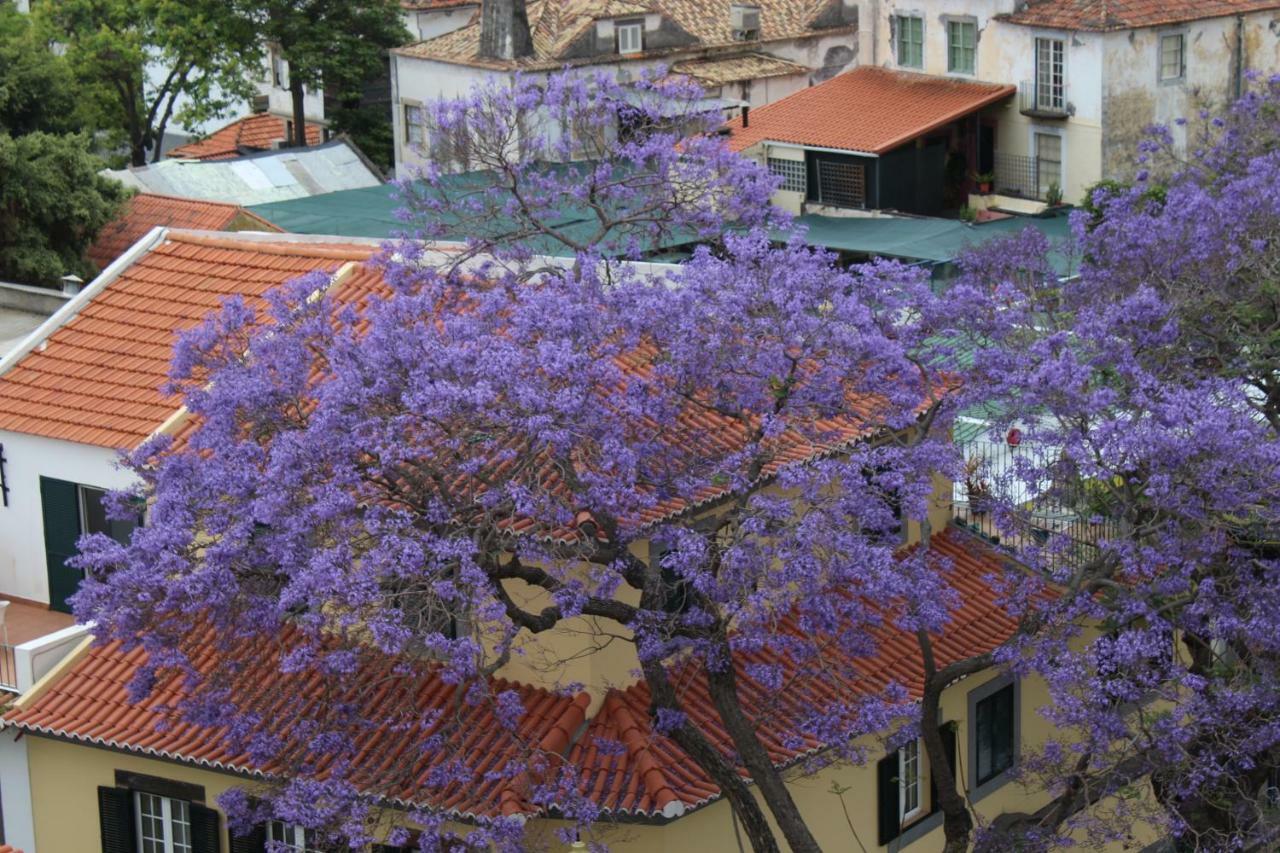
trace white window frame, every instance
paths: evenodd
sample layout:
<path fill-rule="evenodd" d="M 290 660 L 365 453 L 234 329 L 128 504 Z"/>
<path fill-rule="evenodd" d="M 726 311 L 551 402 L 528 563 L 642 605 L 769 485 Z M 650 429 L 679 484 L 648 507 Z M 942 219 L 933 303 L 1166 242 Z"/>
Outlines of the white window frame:
<path fill-rule="evenodd" d="M 898 749 L 898 780 L 899 784 L 898 807 L 900 825 L 913 818 L 921 812 L 923 807 L 922 797 L 921 742 L 919 737 Z"/>
<path fill-rule="evenodd" d="M 267 840 L 285 844 L 287 849 L 299 853 L 320 853 L 316 848 L 307 846 L 307 829 L 300 825 L 290 824 L 277 820 L 271 820 L 268 824 Z"/>
<path fill-rule="evenodd" d="M 925 50 L 924 16 L 920 14 L 906 13 L 895 14 L 894 41 L 894 55 L 895 61 L 900 67 L 920 70 L 924 68 Z M 919 42 L 904 42 L 904 25 L 905 21 L 914 21 L 919 23 Z M 903 47 L 908 44 L 913 45 L 919 50 L 918 60 L 915 64 L 903 61 Z"/>
<path fill-rule="evenodd" d="M 631 55 L 641 53 L 643 49 L 644 20 L 628 20 L 615 23 L 615 31 L 618 54 L 623 55 Z"/>
<path fill-rule="evenodd" d="M 1157 75 L 1159 83 L 1173 83 L 1182 81 L 1185 77 L 1186 71 L 1186 34 L 1182 32 L 1161 33 L 1158 39 L 1157 58 Z M 1177 73 L 1172 75 L 1165 75 L 1166 41 L 1177 39 Z"/>
<path fill-rule="evenodd" d="M 194 853 L 190 815 L 190 805 L 187 801 L 134 790 L 133 798 L 138 853 Z M 163 838 L 155 838 L 144 833 L 144 801 L 148 806 L 145 819 L 158 820 Z M 175 828 L 185 824 L 185 843 L 175 838 Z M 160 814 L 155 814 L 152 807 L 158 805 Z"/>
<path fill-rule="evenodd" d="M 1034 79 L 1036 107 L 1040 109 L 1065 110 L 1067 101 L 1066 40 L 1056 36 L 1036 36 L 1034 43 Z M 1045 54 L 1046 70 L 1042 65 L 1042 48 Z M 1055 85 L 1055 72 L 1058 79 Z M 1048 94 L 1047 98 L 1041 96 Z"/>

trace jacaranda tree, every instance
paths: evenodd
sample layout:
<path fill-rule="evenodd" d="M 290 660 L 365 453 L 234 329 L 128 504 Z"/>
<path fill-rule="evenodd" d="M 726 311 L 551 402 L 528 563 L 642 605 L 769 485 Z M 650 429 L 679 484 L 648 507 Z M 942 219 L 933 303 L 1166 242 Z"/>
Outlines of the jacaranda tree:
<path fill-rule="evenodd" d="M 75 605 L 106 636 L 145 646 L 152 662 L 135 685 L 142 698 L 162 671 L 185 671 L 190 694 L 179 712 L 215 727 L 260 762 L 295 767 L 291 782 L 223 803 L 239 821 L 258 808 L 341 839 L 366 840 L 377 814 L 353 782 L 353 732 L 396 717 L 384 701 L 377 721 L 360 717 L 360 702 L 334 702 L 324 720 L 298 720 L 307 736 L 285 742 L 255 735 L 255 725 L 276 698 L 268 687 L 236 691 L 233 672 L 210 672 L 191 636 L 225 648 L 275 649 L 284 626 L 300 638 L 277 666 L 339 680 L 370 655 L 431 659 L 512 729 L 522 710 L 518 695 L 487 680 L 517 654 L 532 659 L 540 637 L 565 629 L 590 637 L 583 648 L 626 642 L 651 694 L 654 723 L 720 786 L 756 850 L 819 849 L 743 705 L 735 654 L 777 661 L 745 669 L 757 696 L 780 695 L 803 678 L 859 680 L 852 662 L 876 651 L 869 628 L 898 619 L 906 629 L 944 631 L 955 598 L 923 552 L 896 558 L 903 520 L 926 520 L 934 471 L 947 466 L 944 420 L 954 386 L 927 351 L 939 310 L 922 274 L 890 264 L 849 273 L 797 241 L 777 248 L 770 239 L 772 177 L 728 151 L 688 86 L 562 76 L 540 86 L 524 82 L 439 108 L 434 125 L 447 130 L 466 115 L 473 149 L 500 178 L 476 194 L 521 228 L 544 222 L 545 243 L 572 247 L 565 259 L 549 262 L 520 240 L 489 240 L 486 254 L 462 251 L 448 264 L 409 241 L 390 248 L 382 261 L 386 291 L 354 302 L 316 273 L 275 294 L 266 320 L 236 301 L 181 340 L 172 375 L 194 420 L 180 443 L 153 440 L 129 459 L 150 505 L 148 522 L 126 548 L 97 540 L 84 561 L 91 572 Z M 904 688 L 809 708 L 782 737 L 843 747 L 861 734 L 884 731 L 915 706 Z M 585 830 L 597 817 L 569 771 L 546 774 L 527 794 L 533 803 L 551 803 Z M 706 722 L 688 714 L 672 674 L 692 664 L 703 672 L 731 751 L 714 743 Z M 609 158 L 566 170 L 545 168 L 566 141 L 562 128 L 610 139 Z M 661 272 L 627 264 L 640 247 L 678 240 L 700 244 L 686 264 Z M 521 823 L 496 818 L 473 828 L 465 844 L 521 849 Z M 555 231 L 556 210 L 588 213 L 592 223 L 567 237 Z M 426 850 L 449 834 L 439 815 L 418 814 Z M 401 720 L 410 752 L 447 747 Z M 459 754 L 451 771 L 465 778 L 484 756 Z M 323 774 L 293 754 L 323 755 Z M 763 808 L 748 788 L 741 766 L 761 792 Z"/>
<path fill-rule="evenodd" d="M 1023 443 L 1014 463 L 988 474 L 999 532 L 1030 568 L 1055 581 L 1061 594 L 1034 614 L 1037 625 L 995 656 L 1016 670 L 1045 676 L 1054 701 L 1044 712 L 1061 734 L 1025 762 L 1027 774 L 1050 787 L 1056 798 L 1034 814 L 1004 816 L 989 828 L 987 844 L 1022 850 L 1059 843 L 1070 828 L 1095 841 L 1121 836 L 1143 820 L 1165 830 L 1186 850 L 1274 849 L 1280 832 L 1275 788 L 1280 760 L 1280 399 L 1279 247 L 1280 221 L 1280 83 L 1272 81 L 1243 98 L 1223 116 L 1185 124 L 1186 147 L 1174 146 L 1174 128 L 1155 129 L 1141 148 L 1135 184 L 1102 187 L 1074 226 L 1079 275 L 1058 283 L 1045 241 L 1030 234 L 972 257 L 955 299 L 971 306 L 969 330 L 978 336 L 977 368 L 967 392 L 990 413 L 996 435 L 1017 427 Z M 1071 536 L 1055 531 L 1051 519 L 1066 513 L 1084 520 Z"/>

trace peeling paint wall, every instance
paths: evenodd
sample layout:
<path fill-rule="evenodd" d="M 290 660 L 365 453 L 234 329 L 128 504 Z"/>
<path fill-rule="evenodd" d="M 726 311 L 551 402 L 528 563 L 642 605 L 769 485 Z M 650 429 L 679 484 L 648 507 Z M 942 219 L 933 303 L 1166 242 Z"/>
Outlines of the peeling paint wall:
<path fill-rule="evenodd" d="M 1249 14 L 1240 19 L 1227 17 L 1192 22 L 1183 25 L 1113 33 L 1106 35 L 1103 104 L 1102 175 L 1124 179 L 1133 175 L 1136 147 L 1146 128 L 1153 124 L 1173 124 L 1177 118 L 1195 119 L 1202 108 L 1217 112 L 1235 98 L 1238 72 L 1256 71 L 1265 76 L 1280 72 L 1280 13 L 1272 11 Z M 1159 80 L 1159 55 L 1161 38 L 1170 35 L 1182 35 L 1184 42 L 1184 70 L 1180 79 Z M 1174 127 L 1175 142 L 1185 145 L 1185 129 Z M 1243 59 L 1237 67 L 1237 51 L 1243 42 Z"/>

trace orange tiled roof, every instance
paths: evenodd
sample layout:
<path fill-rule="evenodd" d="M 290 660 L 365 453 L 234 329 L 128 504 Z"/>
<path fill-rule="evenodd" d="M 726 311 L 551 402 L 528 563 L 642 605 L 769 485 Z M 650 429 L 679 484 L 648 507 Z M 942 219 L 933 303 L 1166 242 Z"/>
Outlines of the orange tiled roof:
<path fill-rule="evenodd" d="M 1105 31 L 1159 26 L 1280 8 L 1279 0 L 1030 0 L 1017 11 L 1001 17 L 1006 21 L 1017 24 L 1073 30 Z"/>
<path fill-rule="evenodd" d="M 7 844 L 0 844 L 0 853 L 22 853 L 22 851 Z"/>
<path fill-rule="evenodd" d="M 335 271 L 346 261 L 364 262 L 377 251 L 374 245 L 339 244 L 308 240 L 272 242 L 225 235 L 172 232 L 91 298 L 75 315 L 0 376 L 0 429 L 110 448 L 132 448 L 150 435 L 181 406 L 179 399 L 162 394 L 177 334 L 197 324 L 226 297 L 237 295 L 256 300 L 272 288 L 315 269 Z M 346 286 L 356 286 L 381 277 L 363 267 Z"/>
<path fill-rule="evenodd" d="M 480 56 L 480 23 L 478 19 L 459 29 L 394 51 L 400 55 L 476 66 L 554 69 L 570 64 L 614 63 L 682 52 L 702 52 L 709 48 L 742 48 L 745 43 L 734 39 L 731 10 L 736 0 L 530 0 L 528 12 L 534 55 L 513 61 L 488 59 Z M 686 47 L 646 51 L 625 56 L 614 54 L 578 56 L 575 49 L 591 34 L 597 20 L 652 14 L 660 14 L 668 24 L 681 29 L 696 41 Z M 758 44 L 792 40 L 857 29 L 853 24 L 827 23 L 828 15 L 841 0 L 753 0 L 761 10 L 761 29 Z"/>
<path fill-rule="evenodd" d="M 372 711 L 438 721 L 415 737 L 445 735 L 440 753 L 415 753 L 398 716 L 358 734 L 361 766 L 354 775 L 380 795 L 406 803 L 465 814 L 531 814 L 524 761 L 535 754 L 553 765 L 566 757 L 579 771 L 578 792 L 615 817 L 674 817 L 719 797 L 719 790 L 678 746 L 650 728 L 648 693 L 643 683 L 610 692 L 594 718 L 586 721 L 587 695 L 567 697 L 537 687 L 496 679 L 489 683 L 489 696 L 508 689 L 519 693 L 525 712 L 515 733 L 502 730 L 488 705 L 455 704 L 456 687 L 446 684 L 430 664 L 412 664 L 373 653 L 363 658 L 357 672 L 341 681 L 372 716 Z M 229 753 L 221 733 L 176 720 L 162 707 L 173 707 L 184 696 L 181 675 L 163 676 L 150 698 L 134 706 L 127 701 L 126 685 L 147 657 L 140 648 L 127 652 L 117 642 L 90 649 L 31 703 L 4 715 L 5 724 L 40 734 L 234 772 L 270 776 L 286 774 L 284 766 L 255 766 L 246 756 Z M 797 672 L 794 662 L 784 661 L 788 686 L 782 693 L 766 691 L 746 670 L 748 664 L 777 661 L 759 654 L 741 654 L 735 664 L 745 707 L 776 764 L 786 766 L 825 747 L 812 739 L 796 739 L 796 722 L 812 708 L 901 684 L 918 697 L 923 680 L 915 638 L 904 630 L 883 626 L 874 631 L 879 649 L 871 658 L 825 661 L 811 672 Z M 984 578 L 998 572 L 1001 556 L 966 533 L 950 529 L 932 539 L 931 553 L 952 562 L 948 580 L 962 602 L 945 634 L 934 639 L 940 665 L 994 649 L 1015 631 L 1015 620 L 996 603 L 997 595 Z M 270 734 L 286 734 L 301 720 L 322 717 L 335 700 L 333 680 L 299 673 L 297 686 L 273 692 L 263 728 Z M 685 707 L 719 748 L 732 755 L 728 734 L 720 727 L 700 669 L 690 664 L 672 678 Z M 264 653 L 260 643 L 246 655 L 248 668 L 233 690 L 279 682 L 278 659 L 290 647 L 286 631 L 279 648 Z M 425 781 L 431 771 L 455 755 L 476 756 L 474 784 L 452 783 L 435 789 Z M 221 670 L 225 656 L 209 637 L 195 636 L 192 645 L 201 649 L 200 665 Z M 388 768 L 395 766 L 396 788 L 387 789 Z M 799 631 L 797 624 L 787 621 L 784 630 Z"/>
<path fill-rule="evenodd" d="M 281 231 L 278 227 L 238 205 L 146 193 L 141 193 L 128 200 L 119 216 L 103 228 L 86 254 L 100 271 L 156 226 L 215 231 L 223 230 L 238 222 L 243 224 L 242 230 Z"/>
<path fill-rule="evenodd" d="M 237 120 L 213 132 L 203 139 L 170 150 L 166 157 L 178 159 L 217 160 L 234 158 L 255 151 L 271 150 L 286 139 L 286 119 L 269 113 L 258 113 Z M 324 139 L 321 125 L 308 123 L 306 130 L 307 145 L 319 145 Z"/>
<path fill-rule="evenodd" d="M 1015 86 L 978 83 L 867 66 L 863 66 L 749 112 L 748 126 L 743 128 L 741 116 L 729 122 L 731 148 L 741 151 L 765 140 L 870 154 L 883 154 L 946 124 L 1005 98 L 1017 91 Z"/>
<path fill-rule="evenodd" d="M 302 720 L 341 725 L 331 712 L 336 703 L 356 703 L 364 719 L 381 721 L 379 728 L 363 727 L 352 735 L 361 765 L 350 779 L 363 790 L 388 800 L 466 816 L 528 813 L 526 763 L 562 755 L 585 720 L 588 695 L 569 696 L 501 679 L 490 679 L 485 698 L 477 703 L 462 698 L 468 687 L 443 678 L 440 665 L 382 654 L 374 649 L 362 656 L 355 671 L 339 678 L 310 669 L 283 675 L 280 659 L 296 646 L 291 629 L 284 630 L 276 647 L 263 648 L 261 640 L 222 650 L 210 631 L 190 637 L 190 650 L 197 665 L 219 678 L 230 662 L 245 667 L 232 689 L 235 700 L 262 713 L 261 733 L 287 741 Z M 255 763 L 248 754 L 231 751 L 223 731 L 189 724 L 171 710 L 186 694 L 181 673 L 163 675 L 146 701 L 130 704 L 126 686 L 148 655 L 141 647 L 126 651 L 118 641 L 90 649 L 28 707 L 9 711 L 4 723 L 34 733 L 237 773 L 270 778 L 288 775 L 286 766 Z M 525 710 L 514 731 L 499 723 L 493 703 L 507 689 L 517 692 Z M 429 780 L 459 755 L 473 761 L 471 778 L 466 783 L 451 777 L 442 783 Z M 413 748 L 415 743 L 437 742 L 431 751 Z"/>
<path fill-rule="evenodd" d="M 612 690 L 582 738 L 575 743 L 569 755 L 570 763 L 579 769 L 581 791 L 614 817 L 672 817 L 719 797 L 719 789 L 672 741 L 650 729 L 648 687 L 641 681 L 624 690 Z M 902 685 L 918 700 L 924 685 L 916 638 L 908 632 L 887 625 L 874 630 L 878 653 L 869 658 L 840 659 L 835 654 L 806 671 L 799 671 L 795 662 L 757 653 L 738 655 L 734 664 L 743 703 L 775 765 L 785 766 L 824 748 L 824 744 L 799 734 L 796 724 L 815 708 L 882 692 L 890 683 Z M 943 635 L 933 637 L 939 667 L 994 649 L 1013 634 L 1017 623 L 997 602 L 997 593 L 984 578 L 999 573 L 1002 556 L 968 534 L 952 528 L 932 538 L 930 554 L 952 561 L 948 581 L 962 602 Z M 701 669 L 691 664 L 671 679 L 688 715 L 698 721 L 711 741 L 727 755 L 735 752 L 728 733 L 722 728 Z M 767 690 L 752 678 L 746 666 L 761 663 L 782 664 L 787 689 L 780 692 Z M 799 626 L 787 619 L 783 630 L 800 632 Z M 622 749 L 601 748 L 606 742 L 620 744 Z"/>

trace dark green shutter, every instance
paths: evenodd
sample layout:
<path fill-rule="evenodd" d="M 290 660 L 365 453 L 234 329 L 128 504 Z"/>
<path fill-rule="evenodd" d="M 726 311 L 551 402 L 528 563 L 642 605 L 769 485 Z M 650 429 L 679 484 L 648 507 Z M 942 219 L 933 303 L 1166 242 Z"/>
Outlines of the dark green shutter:
<path fill-rule="evenodd" d="M 136 853 L 135 824 L 132 793 L 128 789 L 100 786 L 98 790 L 98 798 L 100 818 L 100 827 L 103 853 Z"/>
<path fill-rule="evenodd" d="M 959 782 L 957 775 L 957 726 L 952 723 L 945 723 L 939 728 L 939 732 L 950 769 L 954 778 Z M 935 776 L 931 770 L 930 777 L 930 803 L 931 813 L 939 811 L 937 788 Z"/>
<path fill-rule="evenodd" d="M 899 835 L 900 821 L 899 810 L 899 759 L 897 751 L 895 751 L 877 763 L 877 800 L 879 845 L 886 845 Z"/>
<path fill-rule="evenodd" d="M 193 853 L 220 853 L 220 825 L 219 814 L 216 810 L 197 803 L 189 803 L 189 810 Z"/>
<path fill-rule="evenodd" d="M 264 853 L 266 842 L 265 826 L 257 825 L 247 835 L 239 836 L 230 833 L 230 853 Z"/>
<path fill-rule="evenodd" d="M 50 604 L 50 609 L 67 612 L 71 610 L 66 600 L 77 591 L 82 575 L 80 570 L 67 566 L 66 562 L 78 553 L 76 543 L 80 535 L 80 517 L 77 484 L 46 477 L 40 477 L 40 486 Z"/>

